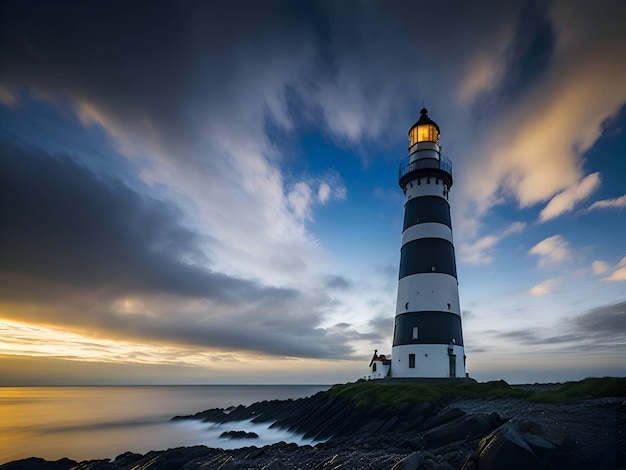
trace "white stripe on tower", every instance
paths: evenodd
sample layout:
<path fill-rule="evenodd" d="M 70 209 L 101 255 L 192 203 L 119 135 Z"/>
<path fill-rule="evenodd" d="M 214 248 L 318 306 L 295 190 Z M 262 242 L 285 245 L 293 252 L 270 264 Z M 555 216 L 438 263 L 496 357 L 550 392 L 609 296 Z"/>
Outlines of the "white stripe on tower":
<path fill-rule="evenodd" d="M 391 375 L 395 377 L 466 377 L 457 276 L 450 213 L 449 192 L 453 182 L 450 161 L 441 157 L 439 142 L 439 126 L 429 118 L 424 107 L 419 120 L 409 130 L 409 157 L 401 163 L 399 184 L 405 195 L 403 228 L 399 280 L 393 343 Z"/>

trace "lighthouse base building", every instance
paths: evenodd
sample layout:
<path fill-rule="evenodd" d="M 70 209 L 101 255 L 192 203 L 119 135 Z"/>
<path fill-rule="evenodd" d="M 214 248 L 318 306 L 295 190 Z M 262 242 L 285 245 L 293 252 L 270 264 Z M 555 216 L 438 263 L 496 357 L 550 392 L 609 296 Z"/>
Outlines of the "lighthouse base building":
<path fill-rule="evenodd" d="M 449 194 L 453 183 L 451 162 L 442 156 L 439 141 L 440 127 L 429 118 L 424 107 L 419 120 L 409 130 L 409 155 L 401 163 L 399 173 L 399 185 L 404 195 L 404 219 L 402 237 L 397 299 L 391 357 L 379 355 L 376 350 L 370 364 L 369 378 L 463 378 L 467 376 L 461 320 L 461 315 L 450 211 Z"/>

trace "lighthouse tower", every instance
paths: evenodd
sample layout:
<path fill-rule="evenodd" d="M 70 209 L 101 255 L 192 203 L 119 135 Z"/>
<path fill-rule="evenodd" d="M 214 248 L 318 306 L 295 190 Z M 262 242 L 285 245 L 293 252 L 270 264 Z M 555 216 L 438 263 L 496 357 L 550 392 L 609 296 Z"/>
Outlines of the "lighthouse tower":
<path fill-rule="evenodd" d="M 449 192 L 453 183 L 451 162 L 442 156 L 439 141 L 440 127 L 427 116 L 427 108 L 422 108 L 420 119 L 409 129 L 409 156 L 401 163 L 399 173 L 399 184 L 404 194 L 404 215 L 396 313 L 395 317 L 390 376 L 395 377 L 445 378 L 466 376 L 457 276 L 450 215 Z"/>

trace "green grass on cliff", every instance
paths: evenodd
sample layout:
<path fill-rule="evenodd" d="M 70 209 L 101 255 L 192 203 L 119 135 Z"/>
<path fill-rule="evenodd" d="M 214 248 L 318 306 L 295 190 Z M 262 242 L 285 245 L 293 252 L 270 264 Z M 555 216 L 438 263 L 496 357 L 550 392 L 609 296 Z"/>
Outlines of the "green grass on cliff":
<path fill-rule="evenodd" d="M 429 383 L 402 383 L 384 380 L 364 381 L 333 386 L 326 392 L 327 396 L 337 398 L 344 398 L 356 403 L 357 408 L 363 408 L 380 403 L 388 406 L 397 407 L 405 403 L 413 404 L 424 402 L 439 404 L 445 404 L 461 398 L 522 398 L 537 402 L 558 403 L 576 401 L 588 398 L 626 396 L 626 378 L 605 377 L 603 378 L 590 378 L 577 382 L 568 382 L 555 390 L 535 392 L 512 387 L 504 381 L 496 381 L 481 383 L 442 380 Z"/>
<path fill-rule="evenodd" d="M 430 383 L 387 383 L 384 379 L 374 381 L 360 381 L 353 383 L 333 386 L 325 393 L 329 396 L 347 398 L 351 401 L 356 402 L 358 407 L 366 406 L 370 404 L 381 403 L 391 406 L 396 407 L 404 403 L 416 403 L 427 402 L 441 404 L 449 402 L 457 398 L 486 398 L 495 397 L 502 398 L 506 397 L 527 398 L 532 394 L 526 391 L 512 389 L 505 381 L 499 381 L 483 383 L 474 383 L 451 381 L 441 381 Z"/>
<path fill-rule="evenodd" d="M 567 382 L 561 386 L 558 390 L 536 392 L 529 398 L 533 401 L 551 403 L 562 403 L 576 401 L 589 398 L 618 397 L 626 397 L 626 377 L 604 377 L 602 378 L 587 378 L 581 381 L 573 382 Z"/>

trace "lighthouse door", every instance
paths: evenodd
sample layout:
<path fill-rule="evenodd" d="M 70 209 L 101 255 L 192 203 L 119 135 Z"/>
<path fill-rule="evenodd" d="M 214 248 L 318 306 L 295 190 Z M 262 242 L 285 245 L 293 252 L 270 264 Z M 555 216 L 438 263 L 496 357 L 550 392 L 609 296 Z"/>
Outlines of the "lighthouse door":
<path fill-rule="evenodd" d="M 456 377 L 456 355 L 449 355 L 449 376 L 452 378 Z"/>

